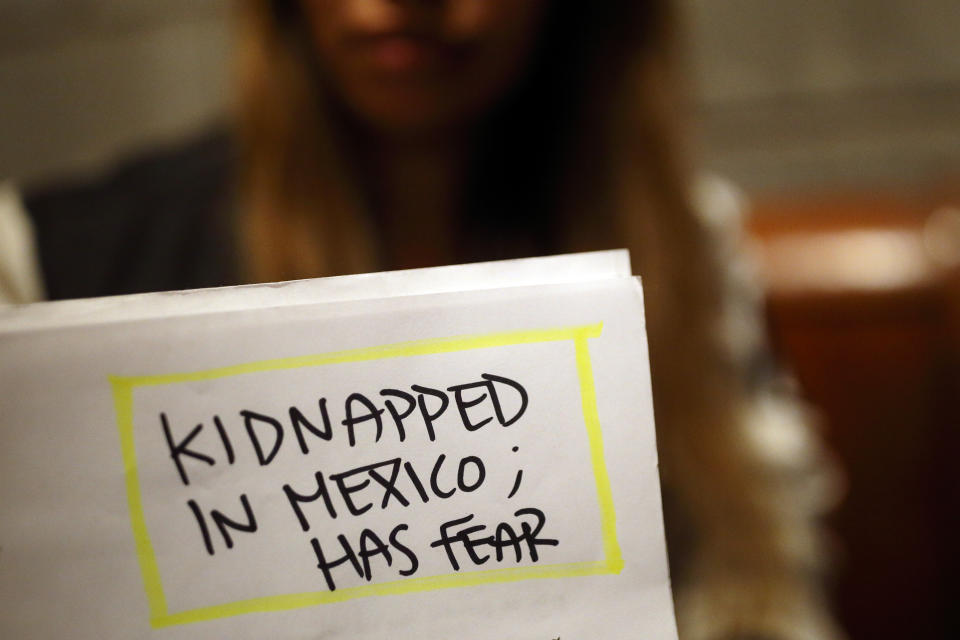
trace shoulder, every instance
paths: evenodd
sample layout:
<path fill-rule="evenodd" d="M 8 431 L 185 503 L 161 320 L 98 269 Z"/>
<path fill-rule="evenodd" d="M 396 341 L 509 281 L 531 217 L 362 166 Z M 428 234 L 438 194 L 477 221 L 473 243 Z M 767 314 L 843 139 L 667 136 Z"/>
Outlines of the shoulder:
<path fill-rule="evenodd" d="M 230 207 L 230 184 L 234 170 L 234 156 L 228 136 L 218 131 L 173 147 L 169 147 L 128 159 L 97 179 L 29 190 L 23 199 L 34 229 L 42 274 L 49 298 L 83 297 L 217 285 L 227 278 L 229 226 L 225 219 Z"/>
<path fill-rule="evenodd" d="M 738 402 L 738 420 L 731 425 L 734 446 L 728 451 L 749 480 L 730 501 L 742 500 L 737 516 L 718 510 L 708 516 L 718 521 L 702 525 L 702 555 L 695 560 L 700 565 L 691 571 L 700 577 L 682 588 L 677 600 L 678 614 L 687 623 L 687 635 L 701 637 L 838 638 L 821 598 L 819 576 L 827 555 L 818 525 L 823 515 L 839 499 L 842 483 L 816 432 L 813 413 L 797 399 L 795 386 L 774 360 L 767 345 L 763 309 L 763 291 L 754 251 L 745 227 L 749 207 L 746 197 L 730 182 L 708 174 L 695 181 L 690 199 L 711 239 L 711 247 L 722 266 L 723 308 L 717 335 L 732 366 L 744 382 Z M 745 540 L 757 553 L 740 555 Z M 772 604 L 768 594 L 772 584 L 778 589 L 778 596 Z M 700 482 L 717 482 L 716 476 L 708 476 Z M 770 533 L 788 531 L 789 537 Z"/>
<path fill-rule="evenodd" d="M 20 304 L 38 301 L 44 298 L 42 282 L 36 252 L 34 232 L 31 222 L 24 209 L 20 193 L 11 182 L 0 183 L 0 304 Z"/>

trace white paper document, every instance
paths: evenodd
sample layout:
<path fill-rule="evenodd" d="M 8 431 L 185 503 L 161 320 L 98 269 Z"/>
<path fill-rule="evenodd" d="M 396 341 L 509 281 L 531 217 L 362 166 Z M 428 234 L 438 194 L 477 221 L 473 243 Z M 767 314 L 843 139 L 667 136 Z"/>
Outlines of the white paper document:
<path fill-rule="evenodd" d="M 639 640 L 676 638 L 666 558 L 642 294 L 625 250 L 263 285 L 39 304 L 0 310 L 0 638 L 242 638 L 360 640 Z"/>

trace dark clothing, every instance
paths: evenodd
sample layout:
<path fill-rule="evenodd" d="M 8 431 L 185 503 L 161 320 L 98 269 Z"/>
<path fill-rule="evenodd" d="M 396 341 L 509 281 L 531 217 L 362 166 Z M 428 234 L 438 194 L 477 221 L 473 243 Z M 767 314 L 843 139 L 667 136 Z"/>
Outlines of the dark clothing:
<path fill-rule="evenodd" d="M 49 299 L 74 298 L 227 285 L 239 282 L 234 232 L 229 217 L 232 212 L 232 186 L 235 158 L 228 136 L 218 132 L 184 145 L 132 160 L 96 182 L 42 189 L 26 193 L 25 206 L 33 222 L 43 278 Z"/>

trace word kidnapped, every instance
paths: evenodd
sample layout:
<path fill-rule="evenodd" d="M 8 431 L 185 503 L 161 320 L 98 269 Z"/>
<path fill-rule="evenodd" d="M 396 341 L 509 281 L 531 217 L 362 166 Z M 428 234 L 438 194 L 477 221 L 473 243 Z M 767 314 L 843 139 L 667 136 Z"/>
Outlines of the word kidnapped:
<path fill-rule="evenodd" d="M 237 414 L 247 437 L 231 437 L 219 414 L 186 430 L 172 423 L 166 412 L 159 412 L 159 419 L 176 473 L 184 486 L 190 486 L 190 472 L 198 465 L 236 464 L 236 448 L 250 446 L 260 467 L 270 465 L 284 447 L 293 447 L 304 456 L 323 443 L 346 440 L 348 447 L 368 446 L 390 437 L 403 444 L 415 429 L 422 429 L 430 442 L 437 441 L 436 421 L 454 407 L 458 424 L 471 433 L 493 424 L 506 428 L 517 423 L 528 409 L 528 392 L 518 381 L 485 372 L 478 381 L 452 386 L 442 390 L 412 384 L 408 391 L 390 388 L 381 390 L 376 398 L 353 392 L 343 400 L 342 420 L 332 420 L 326 397 L 321 397 L 313 411 L 290 406 L 282 418 L 243 408 Z M 404 577 L 415 575 L 420 567 L 419 554 L 441 548 L 453 571 L 459 571 L 463 562 L 476 567 L 491 560 L 540 561 L 540 546 L 556 547 L 560 541 L 542 536 L 547 517 L 539 508 L 525 507 L 514 511 L 515 523 L 501 522 L 492 527 L 476 521 L 476 515 L 468 513 L 443 523 L 429 549 L 416 550 L 407 537 L 409 523 L 397 523 L 385 536 L 365 527 L 354 543 L 342 533 L 333 536 L 316 534 L 309 542 L 329 591 L 337 589 L 334 570 L 340 567 L 369 582 L 374 574 L 374 559 Z M 469 455 L 447 465 L 447 455 L 440 453 L 430 469 L 418 469 L 410 462 L 397 457 L 330 473 L 317 469 L 309 487 L 284 483 L 279 493 L 292 511 L 302 532 L 316 532 L 319 522 L 326 533 L 337 518 L 361 516 L 371 510 L 385 510 L 395 503 L 405 507 L 447 499 L 459 493 L 471 493 L 483 487 L 488 469 L 480 457 Z M 259 530 L 255 507 L 246 494 L 239 495 L 243 518 L 228 516 L 218 509 L 209 510 L 209 519 L 194 498 L 186 503 L 196 522 L 207 554 L 216 554 L 211 528 L 217 529 L 226 549 L 234 549 L 236 532 L 254 534 Z M 216 433 L 217 450 L 201 449 L 195 440 L 211 424 Z M 507 500 L 515 497 L 522 480 L 522 470 L 518 470 Z"/>

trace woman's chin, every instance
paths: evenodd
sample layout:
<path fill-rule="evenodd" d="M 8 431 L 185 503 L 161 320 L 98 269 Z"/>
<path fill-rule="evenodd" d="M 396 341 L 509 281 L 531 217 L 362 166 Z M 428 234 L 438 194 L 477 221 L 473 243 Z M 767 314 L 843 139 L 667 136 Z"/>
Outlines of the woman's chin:
<path fill-rule="evenodd" d="M 427 95 L 423 92 L 399 89 L 378 91 L 377 99 L 355 100 L 349 106 L 363 124 L 380 133 L 395 137 L 418 137 L 453 131 L 466 127 L 470 121 L 469 110 L 461 108 L 452 101 L 439 99 L 434 95 Z"/>

